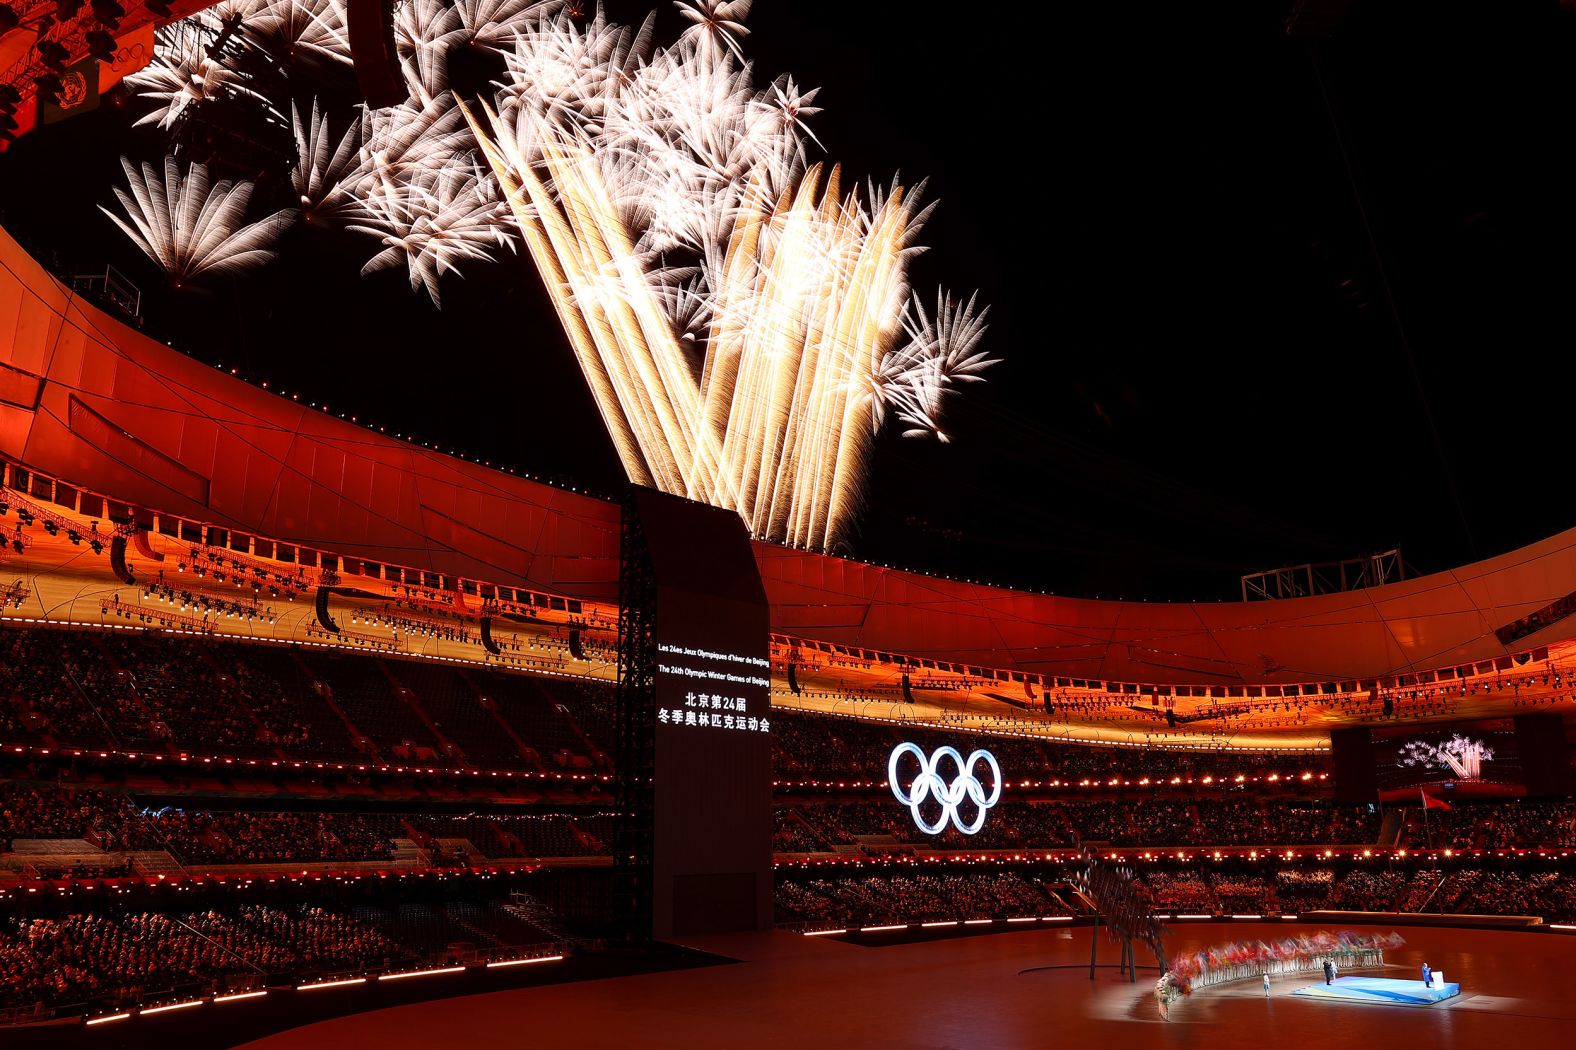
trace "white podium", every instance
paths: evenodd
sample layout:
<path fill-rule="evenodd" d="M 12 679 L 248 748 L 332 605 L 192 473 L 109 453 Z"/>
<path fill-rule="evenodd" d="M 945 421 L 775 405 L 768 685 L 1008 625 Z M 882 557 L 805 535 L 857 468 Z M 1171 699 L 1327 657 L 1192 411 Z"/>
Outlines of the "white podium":
<path fill-rule="evenodd" d="M 1431 975 L 1432 987 L 1443 988 L 1447 983 L 1445 975 L 1443 971 L 1434 970 Z"/>

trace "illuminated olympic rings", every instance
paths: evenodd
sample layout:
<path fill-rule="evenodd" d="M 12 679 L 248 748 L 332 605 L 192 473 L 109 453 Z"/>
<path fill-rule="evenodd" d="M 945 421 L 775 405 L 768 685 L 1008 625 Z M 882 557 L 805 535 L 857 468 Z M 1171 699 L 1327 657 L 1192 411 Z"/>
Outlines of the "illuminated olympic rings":
<path fill-rule="evenodd" d="M 906 741 L 893 750 L 888 763 L 889 783 L 897 800 L 910 808 L 916 824 L 925 834 L 938 834 L 944 830 L 949 819 L 964 834 L 974 834 L 982 828 L 988 810 L 996 804 L 1001 795 L 1002 779 L 998 762 L 990 752 L 980 749 L 971 752 L 966 761 L 952 746 L 941 746 L 928 758 L 918 745 Z M 898 781 L 898 762 L 905 753 L 913 753 L 921 766 L 906 795 Z M 943 809 L 935 825 L 928 824 L 921 813 L 921 805 L 933 795 Z M 992 774 L 992 786 L 989 794 L 973 770 L 982 759 Z M 972 799 L 978 810 L 973 820 L 965 824 L 958 809 L 965 798 Z M 940 774 L 941 761 L 950 757 L 956 768 L 956 774 L 949 784 Z"/>

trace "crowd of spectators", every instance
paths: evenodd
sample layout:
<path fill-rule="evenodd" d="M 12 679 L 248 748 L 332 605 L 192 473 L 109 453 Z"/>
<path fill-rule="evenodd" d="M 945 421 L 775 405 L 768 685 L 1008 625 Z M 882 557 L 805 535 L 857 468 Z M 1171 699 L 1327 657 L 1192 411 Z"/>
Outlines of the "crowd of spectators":
<path fill-rule="evenodd" d="M 1121 803 L 1114 817 L 1110 841 L 1116 845 L 1180 844 L 1197 841 L 1199 825 L 1195 806 L 1187 800 L 1153 799 L 1138 803 Z M 1075 815 L 1072 819 L 1077 823 L 1079 818 Z M 1085 836 L 1094 840 L 1098 836 Z"/>
<path fill-rule="evenodd" d="M 1330 898 L 1331 905 L 1342 909 L 1368 911 L 1388 911 L 1395 910 L 1397 898 L 1406 880 L 1405 876 L 1393 871 L 1355 870 L 1346 875 Z"/>
<path fill-rule="evenodd" d="M 464 864 L 470 852 L 485 858 L 504 858 L 606 855 L 612 842 L 611 815 L 600 812 L 581 817 L 563 813 L 469 813 L 465 814 L 230 810 L 206 808 L 196 804 L 141 810 L 127 793 L 0 780 L 0 853 L 10 852 L 17 839 L 83 840 L 82 851 L 165 850 L 183 866 L 390 861 L 396 852 L 396 839 L 409 837 L 416 845 Z"/>
<path fill-rule="evenodd" d="M 1234 915 L 1301 914 L 1324 910 L 1539 916 L 1554 923 L 1576 920 L 1576 883 L 1557 870 L 1471 866 L 1449 870 L 1426 866 L 1413 869 L 1196 865 L 1140 866 L 1133 881 L 1135 898 L 1158 914 Z M 1088 914 L 1088 904 L 1072 890 L 1082 868 L 1071 862 L 1021 871 L 954 870 L 943 874 L 915 874 L 902 865 L 844 876 L 785 875 L 777 885 L 778 921 L 859 925 L 1057 913 Z"/>
<path fill-rule="evenodd" d="M 1215 910 L 1216 904 L 1213 893 L 1206 877 L 1202 872 L 1184 869 L 1180 871 L 1147 871 L 1140 877 L 1156 910 L 1170 912 L 1210 912 Z"/>
<path fill-rule="evenodd" d="M 409 825 L 419 833 L 433 840 L 462 840 L 471 844 L 484 856 L 490 858 L 584 856 L 607 854 L 610 841 L 582 831 L 579 820 L 562 814 L 525 815 L 521 814 L 482 814 L 448 815 L 425 814 L 406 817 Z"/>
<path fill-rule="evenodd" d="M 1446 873 L 1437 869 L 1423 868 L 1415 871 L 1401 889 L 1397 898 L 1397 910 L 1408 912 L 1423 911 L 1440 892 L 1447 879 Z"/>
<path fill-rule="evenodd" d="M 872 924 L 884 922 L 944 921 L 1072 914 L 1072 910 L 1063 898 L 1067 888 L 1016 872 L 952 874 L 898 874 L 843 878 L 786 878 L 779 881 L 776 890 L 777 915 L 782 922 L 849 923 Z"/>
<path fill-rule="evenodd" d="M 1467 913 L 1490 914 L 1538 915 L 1569 921 L 1576 916 L 1576 882 L 1563 872 L 1534 872 L 1493 871 L 1484 873 L 1460 893 L 1451 910 Z"/>
<path fill-rule="evenodd" d="M 145 814 L 146 830 L 180 861 L 188 865 L 385 860 L 392 858 L 393 848 L 389 835 L 391 819 L 362 814 L 222 811 L 168 809 Z"/>
<path fill-rule="evenodd" d="M 150 715 L 168 729 L 170 737 L 187 747 L 229 754 L 265 754 L 277 747 L 289 749 L 307 743 L 312 733 L 282 689 L 270 689 L 264 681 L 255 689 L 246 688 L 240 659 L 216 663 L 204 650 L 185 640 L 151 635 L 134 638 L 115 636 L 102 639 L 104 649 L 125 674 Z M 229 656 L 230 645 L 219 650 Z"/>
<path fill-rule="evenodd" d="M 1308 910 L 1322 909 L 1328 907 L 1335 884 L 1335 872 L 1327 868 L 1294 868 L 1278 871 L 1275 875 L 1273 891 L 1281 909 L 1293 914 Z"/>
<path fill-rule="evenodd" d="M 1429 811 L 1426 821 L 1419 814 L 1408 829 L 1409 840 L 1415 844 L 1431 843 L 1437 847 L 1495 849 L 1527 844 L 1563 847 L 1576 846 L 1576 803 L 1511 800 L 1492 803 L 1459 804 L 1450 811 Z"/>
<path fill-rule="evenodd" d="M 1224 913 L 1261 913 L 1275 907 L 1275 887 L 1260 877 L 1223 874 L 1215 876 L 1210 880 L 1218 908 Z"/>
<path fill-rule="evenodd" d="M 1301 800 L 1139 798 L 1129 799 L 1020 801 L 1008 798 L 992 808 L 979 832 L 966 836 L 950 823 L 942 834 L 927 835 L 918 827 L 908 809 L 887 799 L 808 801 L 781 806 L 777 822 L 779 852 L 817 852 L 853 845 L 873 836 L 889 836 L 900 843 L 937 849 L 1038 849 L 1067 847 L 1082 842 L 1129 846 L 1218 846 L 1351 845 L 1374 844 L 1379 830 L 1379 816 L 1362 806 L 1336 806 Z M 921 810 L 932 822 L 939 815 Z"/>
<path fill-rule="evenodd" d="M 776 808 L 773 814 L 773 848 L 775 853 L 808 853 L 823 852 L 828 848 L 822 837 L 804 821 L 795 809 Z"/>
<path fill-rule="evenodd" d="M 1010 780 L 1029 775 L 1040 781 L 1106 781 L 1112 778 L 1166 780 L 1173 777 L 1229 779 L 1238 775 L 1278 775 L 1292 779 L 1306 772 L 1327 772 L 1325 761 L 1315 757 L 1203 751 L 1170 751 L 1157 748 L 1125 748 L 1059 744 L 1046 740 L 988 733 L 977 736 L 979 746 L 989 748 Z M 852 780 L 885 781 L 889 756 L 899 743 L 912 740 L 928 752 L 945 743 L 962 748 L 957 734 L 897 724 L 779 711 L 773 725 L 774 757 L 778 779 L 790 781 L 846 782 Z"/>
<path fill-rule="evenodd" d="M 537 873 L 508 876 L 455 874 L 444 878 L 329 882 L 286 880 L 174 888 L 160 883 L 123 887 L 113 893 L 72 896 L 24 896 L 0 900 L 0 1021 L 125 1009 L 130 1004 L 195 998 L 226 991 L 513 956 L 579 936 L 582 916 L 607 910 L 611 880 L 597 872 Z"/>
<path fill-rule="evenodd" d="M 82 839 L 103 850 L 148 849 L 150 845 L 135 808 L 124 795 L 89 789 L 73 790 L 0 781 L 0 852 L 10 852 L 16 839 Z"/>
<path fill-rule="evenodd" d="M 41 738 L 47 734 L 59 739 L 87 741 L 106 740 L 108 735 L 107 727 L 94 708 L 89 705 L 67 672 L 59 636 L 53 632 L 26 630 L 0 631 L 0 723 L 14 739 Z"/>
<path fill-rule="evenodd" d="M 93 999 L 129 1000 L 195 982 L 209 983 L 237 976 L 247 977 L 385 965 L 412 955 L 374 930 L 348 917 L 314 906 L 300 905 L 285 909 L 255 905 L 176 914 L 149 912 L 0 919 L 0 1005 L 23 1006 L 34 1002 L 69 1003 Z"/>
<path fill-rule="evenodd" d="M 0 740 L 97 747 L 176 747 L 200 754 L 269 757 L 406 760 L 439 758 L 475 768 L 526 768 L 528 753 L 546 768 L 588 769 L 607 765 L 603 747 L 575 727 L 582 710 L 587 724 L 604 727 L 603 712 L 587 704 L 592 693 L 604 707 L 612 691 L 606 686 L 430 665 L 411 675 L 419 689 L 401 684 L 399 664 L 368 654 L 345 655 L 309 650 L 263 648 L 217 639 L 197 639 L 149 634 L 130 638 L 87 631 L 23 629 L 0 632 Z M 469 756 L 453 736 L 471 741 L 478 754 Z M 423 689 L 433 697 L 431 713 L 421 709 Z M 448 740 L 438 738 L 443 723 L 454 732 Z"/>

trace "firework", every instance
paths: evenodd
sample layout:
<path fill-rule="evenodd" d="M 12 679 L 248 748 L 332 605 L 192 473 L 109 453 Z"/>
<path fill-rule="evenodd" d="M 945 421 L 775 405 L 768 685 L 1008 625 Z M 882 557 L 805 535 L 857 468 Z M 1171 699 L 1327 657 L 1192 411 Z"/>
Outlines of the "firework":
<path fill-rule="evenodd" d="M 742 21 L 747 17 L 753 0 L 691 0 L 691 2 L 675 2 L 674 6 L 690 24 L 682 39 L 695 42 L 709 53 L 713 48 L 725 48 L 742 61 L 743 55 L 738 40 L 750 32 Z"/>
<path fill-rule="evenodd" d="M 302 207 L 380 241 L 364 272 L 404 266 L 411 284 L 438 304 L 440 276 L 523 243 L 539 270 L 627 473 L 635 481 L 736 510 L 757 535 L 823 549 L 846 541 L 859 506 L 871 442 L 888 420 L 906 435 L 949 440 L 943 425 L 946 400 L 996 362 L 980 351 L 988 309 L 940 292 L 921 301 L 910 289 L 908 267 L 930 209 L 917 186 L 844 187 L 838 167 L 811 161 L 816 93 L 784 75 L 759 88 L 742 49 L 750 0 L 695 0 L 677 5 L 685 26 L 671 46 L 656 46 L 653 16 L 630 28 L 560 0 L 408 0 L 396 14 L 396 44 L 411 97 L 398 107 L 364 112 L 338 139 L 315 104 L 307 121 L 292 111 L 298 159 L 293 176 Z M 346 57 L 342 0 L 229 0 L 222 15 L 252 38 Z M 462 107 L 449 91 L 448 68 L 456 49 L 476 46 L 497 50 L 505 66 L 492 98 Z"/>
<path fill-rule="evenodd" d="M 175 125 L 189 106 L 222 97 L 247 98 L 256 102 L 272 116 L 278 116 L 265 98 L 250 87 L 248 76 L 209 56 L 207 26 L 199 24 L 180 31 L 162 30 L 157 37 L 154 58 L 145 68 L 126 77 L 124 82 L 136 97 L 155 103 L 155 108 L 136 121 L 137 126 L 152 124 L 167 130 Z"/>
<path fill-rule="evenodd" d="M 352 192 L 362 159 L 359 149 L 359 124 L 352 124 L 337 141 L 330 134 L 328 116 L 319 112 L 318 100 L 314 98 L 309 118 L 303 123 L 296 107 L 292 105 L 292 127 L 297 153 L 297 163 L 292 172 L 292 181 L 300 200 L 303 216 L 307 218 L 327 218 L 357 213 L 359 203 Z"/>
<path fill-rule="evenodd" d="M 456 0 L 455 7 L 465 31 L 465 42 L 480 46 L 503 48 L 511 43 L 516 33 L 540 22 L 544 17 L 555 15 L 566 6 L 563 0 Z"/>
<path fill-rule="evenodd" d="M 979 351 L 987 310 L 939 296 L 933 312 L 910 296 L 906 266 L 929 210 L 903 186 L 844 193 L 838 170 L 805 163 L 814 96 L 786 76 L 758 91 L 738 49 L 748 3 L 706 0 L 680 8 L 691 24 L 671 49 L 651 48 L 649 26 L 632 35 L 596 19 L 582 31 L 562 15 L 543 19 L 517 34 L 496 106 L 483 107 L 474 123 L 632 480 L 737 510 L 757 535 L 826 548 L 845 539 L 859 504 L 873 430 L 891 413 L 911 435 L 946 436 L 940 424 L 943 401 L 960 384 L 977 381 L 992 361 Z"/>
<path fill-rule="evenodd" d="M 439 276 L 458 271 L 458 263 L 490 260 L 499 248 L 515 249 L 516 233 L 492 172 L 479 163 L 471 133 L 451 94 L 413 100 L 389 109 L 365 111 L 358 132 L 361 144 L 355 169 L 339 178 L 346 203 L 339 211 L 348 229 L 377 237 L 384 247 L 362 268 L 365 274 L 405 263 L 413 290 L 425 290 L 435 305 L 440 305 Z"/>
<path fill-rule="evenodd" d="M 347 228 L 377 237 L 385 247 L 363 267 L 363 274 L 405 264 L 412 290 L 425 289 L 434 304 L 440 306 L 439 276 L 456 270 L 459 262 L 487 260 L 498 247 L 513 247 L 513 238 L 490 172 L 477 167 L 447 165 L 416 177 L 383 184 L 361 204 L 363 217 Z"/>
<path fill-rule="evenodd" d="M 241 20 L 247 40 L 284 62 L 302 55 L 313 55 L 348 65 L 352 62 L 349 41 L 346 7 L 343 0 L 233 0 L 231 14 Z M 219 17 L 225 16 L 221 6 Z"/>
<path fill-rule="evenodd" d="M 210 184 L 205 165 L 194 163 L 183 177 L 175 157 L 165 157 L 162 175 L 149 163 L 137 167 L 121 158 L 130 191 L 114 190 L 128 218 L 100 209 L 178 284 L 213 275 L 236 272 L 267 261 L 274 254 L 267 249 L 294 217 L 294 211 L 283 210 L 250 225 L 243 222 L 254 184 L 224 180 Z"/>
<path fill-rule="evenodd" d="M 396 49 L 404 76 L 415 97 L 422 100 L 429 100 L 446 92 L 448 87 L 448 54 L 450 49 L 465 38 L 466 33 L 458 10 L 447 5 L 445 0 L 407 0 L 396 12 L 394 25 Z"/>
<path fill-rule="evenodd" d="M 874 429 L 878 429 L 884 420 L 885 410 L 890 407 L 899 421 L 907 425 L 904 436 L 933 435 L 943 443 L 949 440 L 939 421 L 943 402 L 958 384 L 983 381 L 981 372 L 998 361 L 977 350 L 985 332 L 988 307 L 976 311 L 975 296 L 963 303 L 950 303 L 945 291 L 938 291 L 935 314 L 928 315 L 921 300 L 913 297 L 903 323 L 909 342 L 883 358 L 875 370 L 872 399 Z"/>

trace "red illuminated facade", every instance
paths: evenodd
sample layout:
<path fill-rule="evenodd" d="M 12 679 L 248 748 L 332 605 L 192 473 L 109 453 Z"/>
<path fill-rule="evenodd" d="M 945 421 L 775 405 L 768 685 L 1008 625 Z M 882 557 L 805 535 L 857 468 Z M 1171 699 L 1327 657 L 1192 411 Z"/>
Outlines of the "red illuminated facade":
<path fill-rule="evenodd" d="M 274 539 L 428 571 L 606 601 L 616 598 L 619 508 L 615 503 L 552 487 L 410 444 L 260 389 L 161 345 L 78 298 L 0 232 L 0 457 L 132 504 Z M 1547 614 L 1576 590 L 1576 529 L 1513 552 L 1455 570 L 1372 589 L 1272 602 L 1169 604 L 1072 599 L 948 580 L 763 543 L 754 548 L 771 604 L 773 630 L 796 637 L 1036 676 L 1232 687 L 1264 683 L 1384 679 L 1507 658 L 1569 637 L 1568 620 Z"/>

